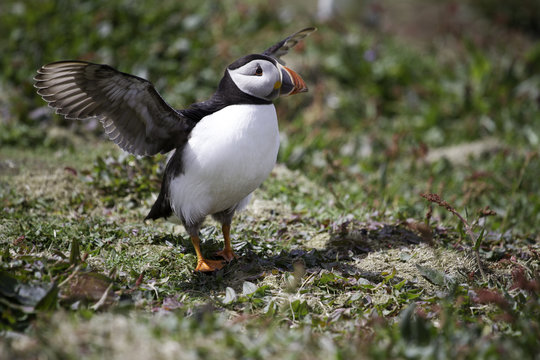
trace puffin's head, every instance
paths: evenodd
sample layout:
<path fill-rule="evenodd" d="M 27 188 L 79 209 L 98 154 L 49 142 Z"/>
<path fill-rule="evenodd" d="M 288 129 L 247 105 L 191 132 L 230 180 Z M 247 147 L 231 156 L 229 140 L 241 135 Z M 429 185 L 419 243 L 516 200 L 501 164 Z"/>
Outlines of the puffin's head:
<path fill-rule="evenodd" d="M 278 63 L 277 60 L 271 57 L 259 54 L 251 54 L 243 57 L 237 60 L 227 67 L 227 71 L 238 89 L 245 93 L 264 100 L 271 101 L 280 96 L 290 95 L 302 92 L 307 92 L 308 88 L 300 76 L 292 70 Z"/>

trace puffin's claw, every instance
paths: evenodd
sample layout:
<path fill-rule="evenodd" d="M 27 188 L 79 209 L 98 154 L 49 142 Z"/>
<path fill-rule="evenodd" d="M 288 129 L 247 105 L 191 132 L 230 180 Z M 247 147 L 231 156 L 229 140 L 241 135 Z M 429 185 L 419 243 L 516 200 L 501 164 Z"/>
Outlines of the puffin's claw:
<path fill-rule="evenodd" d="M 217 252 L 216 255 L 219 256 L 223 257 L 225 261 L 230 262 L 235 259 L 237 259 L 240 257 L 234 253 L 232 249 L 228 248 L 229 249 L 225 248 L 222 250 Z"/>
<path fill-rule="evenodd" d="M 195 271 L 206 272 L 212 272 L 220 269 L 224 267 L 224 263 L 220 260 L 217 260 L 199 259 Z"/>

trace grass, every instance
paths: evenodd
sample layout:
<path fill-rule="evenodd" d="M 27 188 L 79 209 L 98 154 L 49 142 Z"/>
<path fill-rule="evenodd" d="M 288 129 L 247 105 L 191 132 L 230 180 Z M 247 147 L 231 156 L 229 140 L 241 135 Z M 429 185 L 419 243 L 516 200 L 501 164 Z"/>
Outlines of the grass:
<path fill-rule="evenodd" d="M 516 335 L 538 330 L 530 319 L 538 313 L 538 281 L 530 278 L 538 269 L 538 252 L 533 244 L 515 239 L 482 245 L 496 254 L 481 253 L 488 279 L 481 278 L 467 240 L 459 240 L 459 230 L 443 226 L 429 227 L 429 240 L 404 221 L 361 220 L 335 211 L 335 196 L 301 175 L 279 166 L 256 196 L 248 211 L 239 217 L 233 230 L 233 246 L 241 258 L 213 275 L 193 274 L 196 258 L 188 240 L 176 226 L 163 223 L 142 224 L 140 220 L 151 203 L 145 188 L 136 185 L 141 173 L 157 167 L 151 160 L 126 157 L 106 144 L 90 146 L 99 153 L 112 151 L 105 156 L 113 167 L 104 167 L 103 155 L 97 155 L 92 163 L 84 163 L 75 152 L 55 159 L 46 148 L 38 155 L 31 150 L 8 151 L 17 174 L 4 179 L 3 207 L 8 216 L 2 223 L 2 314 L 5 339 L 3 351 L 10 356 L 30 358 L 46 349 L 51 357 L 70 357 L 87 348 L 89 358 L 110 354 L 122 358 L 137 350 L 139 341 L 156 357 L 171 358 L 186 346 L 195 356 L 220 357 L 223 353 L 254 358 L 278 357 L 317 358 L 351 356 L 359 351 L 367 357 L 409 356 L 411 351 L 428 358 L 437 352 L 449 355 L 454 351 L 452 343 L 458 337 L 465 357 L 494 353 L 523 355 L 535 349 L 536 339 Z M 210 255 L 220 248 L 221 237 L 213 223 L 203 229 L 204 250 Z M 118 190 L 95 180 L 103 178 L 105 170 L 111 185 L 114 179 L 132 190 L 111 203 L 110 196 Z M 153 174 L 147 184 L 155 190 Z M 500 337 L 505 340 L 502 344 L 493 340 Z"/>
<path fill-rule="evenodd" d="M 32 72 L 45 62 L 72 57 L 105 62 L 151 79 L 171 104 L 185 104 L 208 97 L 228 60 L 266 47 L 299 27 L 293 21 L 307 21 L 283 4 L 293 18 L 279 17 L 276 7 L 260 2 L 233 3 L 165 2 L 160 9 L 145 3 L 135 6 L 121 1 L 81 2 L 54 13 L 55 2 L 45 2 L 40 12 L 14 0 L 0 6 L 0 22 L 9 35 L 3 49 L 0 102 L 0 358 L 174 358 L 319 359 L 355 357 L 372 358 L 538 358 L 540 330 L 539 224 L 540 220 L 538 141 L 540 135 L 538 103 L 535 97 L 539 50 L 522 35 L 511 47 L 502 45 L 510 32 L 486 23 L 477 34 L 501 33 L 500 39 L 468 39 L 466 31 L 435 35 L 431 43 L 358 27 L 352 19 L 318 24 L 319 31 L 285 59 L 302 75 L 310 87 L 310 94 L 280 100 L 277 106 L 283 138 L 278 165 L 245 212 L 235 218 L 232 231 L 233 248 L 241 257 L 213 275 L 193 273 L 197 257 L 182 227 L 167 222 L 142 222 L 159 188 L 165 157 L 137 158 L 124 154 L 100 137 L 99 123 L 69 123 L 46 112 L 31 86 Z M 219 229 L 211 220 L 202 228 L 203 250 L 210 257 L 223 245 Z M 450 52 L 444 42 L 455 42 Z"/>

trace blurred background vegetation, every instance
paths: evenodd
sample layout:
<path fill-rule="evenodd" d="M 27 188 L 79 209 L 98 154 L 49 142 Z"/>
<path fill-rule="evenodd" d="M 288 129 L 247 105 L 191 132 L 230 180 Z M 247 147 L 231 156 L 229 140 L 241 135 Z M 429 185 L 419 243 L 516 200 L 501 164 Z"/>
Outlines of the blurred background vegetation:
<path fill-rule="evenodd" d="M 32 76 L 42 64 L 63 59 L 78 59 L 107 64 L 151 80 L 168 102 L 179 109 L 211 96 L 226 65 L 244 54 L 260 51 L 301 28 L 314 25 L 320 29 L 285 58 L 287 64 L 299 71 L 310 87 L 309 95 L 280 100 L 277 105 L 282 133 L 281 162 L 301 170 L 321 184 L 329 184 L 346 210 L 362 218 L 374 213 L 395 218 L 422 217 L 426 206 L 418 194 L 434 190 L 470 211 L 490 205 L 497 213 L 490 229 L 502 233 L 510 230 L 525 236 L 535 236 L 540 218 L 540 168 L 537 155 L 540 138 L 540 83 L 539 2 L 531 0 L 509 2 L 497 0 L 465 1 L 353 1 L 343 0 L 297 1 L 160 1 L 97 0 L 89 1 L 46 0 L 4 1 L 0 5 L 0 69 L 0 146 L 73 147 L 70 137 L 58 129 L 67 128 L 83 137 L 102 135 L 98 125 L 68 122 L 50 113 L 32 87 Z M 466 144 L 478 145 L 469 151 Z"/>

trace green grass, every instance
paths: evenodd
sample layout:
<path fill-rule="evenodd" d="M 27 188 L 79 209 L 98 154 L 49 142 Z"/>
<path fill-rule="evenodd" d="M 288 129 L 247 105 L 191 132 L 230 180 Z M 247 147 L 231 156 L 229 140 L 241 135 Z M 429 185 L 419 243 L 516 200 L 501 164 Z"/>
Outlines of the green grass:
<path fill-rule="evenodd" d="M 449 34 L 436 32 L 429 43 L 358 26 L 352 18 L 322 24 L 282 2 L 277 6 L 260 1 L 207 3 L 195 1 L 132 4 L 122 1 L 25 3 L 10 1 L 0 4 L 0 31 L 10 35 L 1 43 L 0 108 L 0 358 L 206 358 L 285 359 L 402 358 L 538 358 L 540 330 L 539 162 L 540 116 L 537 99 L 539 50 L 523 36 L 513 45 L 501 39 L 478 40 L 462 30 Z M 193 273 L 197 257 L 183 228 L 167 222 L 142 222 L 158 191 L 165 157 L 138 158 L 124 154 L 100 136 L 101 129 L 51 116 L 32 88 L 32 73 L 43 63 L 70 57 L 106 63 L 151 79 L 169 102 L 179 107 L 210 96 L 226 64 L 249 52 L 261 51 L 285 35 L 314 23 L 320 28 L 285 60 L 303 76 L 311 92 L 278 101 L 277 107 L 283 139 L 276 169 L 257 192 L 247 211 L 235 217 L 232 230 L 233 248 L 241 257 L 213 275 Z M 203 251 L 210 257 L 223 246 L 219 227 L 210 220 L 202 229 Z M 470 223 L 474 239 L 455 215 L 420 196 L 436 192 Z M 482 34 L 494 30 L 489 23 L 475 30 Z"/>
<path fill-rule="evenodd" d="M 335 208 L 335 196 L 298 173 L 279 167 L 265 183 L 247 212 L 237 218 L 233 232 L 233 246 L 241 258 L 213 275 L 192 273 L 197 259 L 187 237 L 175 227 L 160 222 L 145 224 L 140 222 L 151 203 L 145 188 L 138 185 L 140 173 L 157 167 L 151 160 L 116 155 L 116 151 L 105 156 L 112 165 L 106 174 L 111 186 L 95 181 L 104 177 L 103 156 L 97 155 L 93 162 L 82 163 L 74 153 L 52 160 L 52 151 L 45 149 L 38 155 L 30 150 L 19 149 L 8 157 L 15 164 L 14 175 L 3 179 L 2 207 L 7 215 L 2 222 L 2 323 L 6 336 L 3 351 L 17 357 L 32 356 L 45 349 L 53 356 L 73 356 L 89 346 L 89 358 L 111 353 L 122 358 L 127 348 L 143 340 L 154 353 L 167 358 L 162 342 L 170 342 L 173 349 L 186 346 L 200 355 L 218 359 L 222 353 L 263 358 L 268 356 L 300 358 L 353 356 L 356 352 L 375 357 L 453 354 L 453 343 L 458 340 L 464 357 L 486 356 L 497 353 L 524 356 L 535 351 L 537 329 L 531 320 L 538 314 L 537 282 L 526 279 L 538 270 L 538 253 L 531 241 L 492 237 L 483 242 L 483 265 L 489 275 L 483 280 L 466 242 L 453 227 L 439 225 L 433 232 L 431 245 L 399 219 L 380 221 L 389 215 L 364 215 L 364 221 Z M 220 248 L 221 237 L 213 223 L 203 229 L 204 250 L 210 256 Z M 132 191 L 110 201 L 118 181 Z M 108 336 L 111 327 L 123 333 L 120 338 Z M 157 190 L 153 174 L 146 185 Z M 297 341 L 308 349 L 304 352 L 293 346 Z M 99 153 L 111 147 L 91 146 Z M 93 348 L 98 338 L 103 347 Z M 75 337 L 65 334 L 74 331 L 81 336 Z M 13 337 L 18 330 L 27 335 Z"/>

